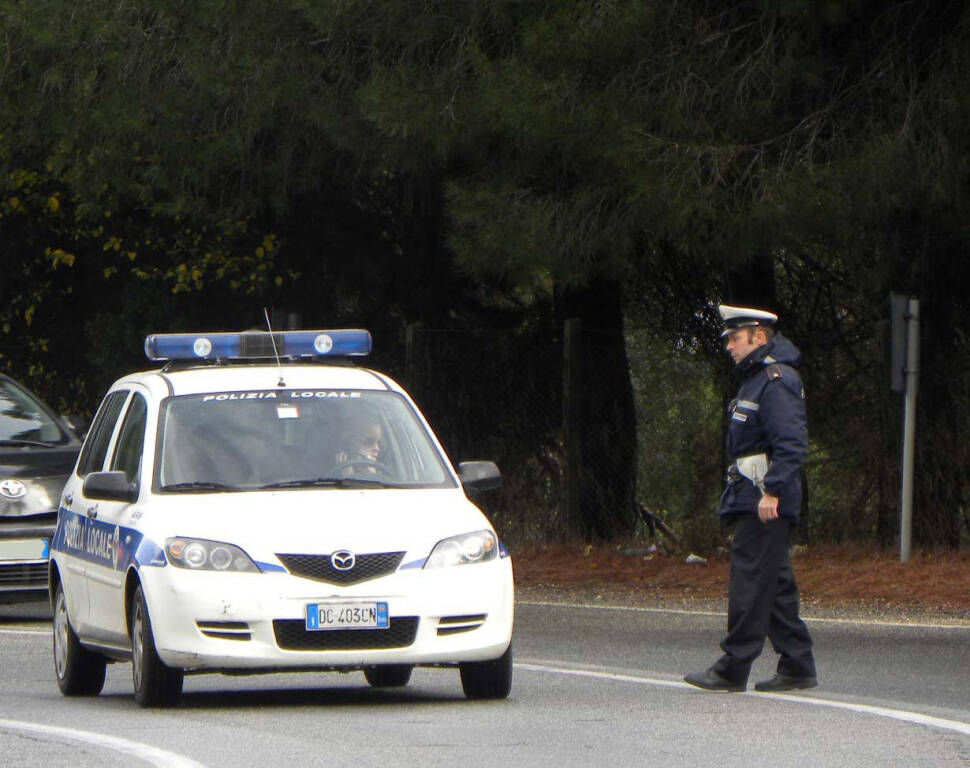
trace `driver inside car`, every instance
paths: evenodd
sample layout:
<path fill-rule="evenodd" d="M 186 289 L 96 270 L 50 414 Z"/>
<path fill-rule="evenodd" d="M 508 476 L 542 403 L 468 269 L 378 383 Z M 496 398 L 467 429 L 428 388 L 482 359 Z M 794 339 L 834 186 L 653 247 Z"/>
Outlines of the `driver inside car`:
<path fill-rule="evenodd" d="M 350 446 L 348 450 L 339 452 L 336 457 L 336 463 L 345 475 L 353 474 L 368 473 L 376 474 L 380 466 L 383 443 L 383 432 L 380 424 L 374 421 L 367 421 L 356 431 L 348 442 Z"/>

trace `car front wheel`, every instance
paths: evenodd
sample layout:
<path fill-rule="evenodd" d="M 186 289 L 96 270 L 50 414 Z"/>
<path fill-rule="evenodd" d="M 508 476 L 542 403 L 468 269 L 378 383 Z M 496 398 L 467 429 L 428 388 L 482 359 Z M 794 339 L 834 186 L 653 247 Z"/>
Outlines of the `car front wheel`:
<path fill-rule="evenodd" d="M 66 696 L 97 696 L 104 686 L 106 671 L 106 660 L 104 656 L 87 650 L 81 644 L 70 624 L 63 584 L 57 583 L 53 604 L 53 650 L 54 668 L 59 690 Z"/>
<path fill-rule="evenodd" d="M 141 586 L 137 586 L 132 597 L 131 610 L 132 672 L 135 702 L 143 707 L 170 706 L 176 704 L 181 693 L 184 676 L 183 670 L 169 667 L 162 662 L 157 653 L 146 601 Z"/>
<path fill-rule="evenodd" d="M 511 644 L 504 654 L 497 659 L 481 662 L 463 662 L 459 666 L 462 687 L 467 699 L 502 699 L 507 698 L 511 690 L 513 668 Z"/>

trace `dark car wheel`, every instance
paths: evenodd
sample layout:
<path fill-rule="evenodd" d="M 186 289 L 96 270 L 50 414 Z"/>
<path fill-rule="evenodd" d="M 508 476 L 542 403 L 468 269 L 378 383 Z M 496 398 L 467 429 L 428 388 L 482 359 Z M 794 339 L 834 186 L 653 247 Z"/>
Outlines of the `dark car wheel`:
<path fill-rule="evenodd" d="M 141 586 L 138 586 L 132 596 L 131 609 L 132 673 L 135 700 L 141 707 L 172 706 L 176 704 L 181 694 L 184 676 L 183 670 L 169 667 L 162 662 L 156 651 L 148 609 Z"/>
<path fill-rule="evenodd" d="M 94 696 L 99 694 L 104 686 L 106 671 L 106 660 L 104 656 L 87 650 L 81 644 L 70 624 L 63 584 L 57 583 L 53 604 L 53 657 L 55 674 L 60 691 L 66 696 Z"/>
<path fill-rule="evenodd" d="M 407 685 L 412 674 L 413 666 L 406 664 L 388 664 L 368 667 L 364 668 L 364 674 L 367 681 L 371 686 L 376 688 L 399 687 Z"/>
<path fill-rule="evenodd" d="M 483 662 L 463 662 L 459 666 L 462 687 L 467 699 L 502 699 L 507 698 L 511 690 L 513 668 L 511 644 L 504 654 L 497 659 Z"/>

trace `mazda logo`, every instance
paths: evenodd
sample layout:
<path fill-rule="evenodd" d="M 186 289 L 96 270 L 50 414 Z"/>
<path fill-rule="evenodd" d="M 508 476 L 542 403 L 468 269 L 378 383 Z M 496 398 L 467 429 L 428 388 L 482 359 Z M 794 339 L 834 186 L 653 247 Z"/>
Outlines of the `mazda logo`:
<path fill-rule="evenodd" d="M 345 550 L 340 550 L 335 552 L 331 556 L 331 562 L 334 569 L 340 571 L 348 571 L 354 568 L 356 561 L 356 557 L 352 552 Z"/>
<path fill-rule="evenodd" d="M 0 496 L 12 500 L 20 499 L 26 495 L 27 489 L 24 483 L 18 480 L 12 479 L 7 479 L 0 482 Z"/>

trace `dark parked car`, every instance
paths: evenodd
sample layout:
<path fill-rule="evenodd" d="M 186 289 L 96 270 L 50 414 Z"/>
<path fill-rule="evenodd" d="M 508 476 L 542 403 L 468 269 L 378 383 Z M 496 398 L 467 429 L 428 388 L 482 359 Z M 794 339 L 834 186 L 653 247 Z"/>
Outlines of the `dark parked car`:
<path fill-rule="evenodd" d="M 28 602 L 48 599 L 47 585 L 50 542 L 54 533 L 60 494 L 75 464 L 81 444 L 78 435 L 66 419 L 59 416 L 27 389 L 9 377 L 0 374 L 0 603 Z"/>

